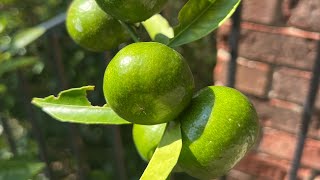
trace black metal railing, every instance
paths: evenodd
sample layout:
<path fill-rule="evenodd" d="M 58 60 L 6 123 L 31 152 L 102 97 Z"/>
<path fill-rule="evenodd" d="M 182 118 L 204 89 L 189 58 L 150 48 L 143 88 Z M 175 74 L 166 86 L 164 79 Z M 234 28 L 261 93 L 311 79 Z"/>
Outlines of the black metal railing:
<path fill-rule="evenodd" d="M 315 103 L 315 101 L 319 87 L 320 73 L 320 41 L 318 41 L 317 54 L 314 66 L 313 67 L 312 78 L 310 81 L 310 86 L 309 88 L 307 97 L 304 104 L 302 116 L 301 120 L 301 124 L 297 139 L 296 147 L 292 164 L 289 174 L 289 180 L 293 180 L 297 179 L 297 173 L 301 163 L 300 163 L 302 156 L 304 148 L 305 142 L 307 136 L 308 130 L 313 112 Z"/>
<path fill-rule="evenodd" d="M 227 86 L 231 87 L 235 87 L 236 77 L 237 64 L 239 40 L 240 36 L 241 22 L 241 18 L 242 4 L 241 2 L 239 6 L 233 15 L 232 18 L 232 28 L 229 37 L 229 41 L 230 53 L 231 57 L 228 66 L 227 85 Z"/>
<path fill-rule="evenodd" d="M 293 155 L 293 159 L 290 170 L 289 169 L 288 176 L 289 180 L 294 180 L 298 179 L 297 177 L 299 168 L 301 164 L 301 160 L 308 131 L 315 104 L 315 101 L 319 87 L 320 73 L 320 41 L 318 41 L 317 54 L 313 68 L 312 75 L 312 79 L 310 80 L 310 84 L 307 97 L 304 103 L 300 129 L 298 133 L 296 147 L 295 151 Z M 231 57 L 228 65 L 227 82 L 227 86 L 234 87 L 235 83 L 237 66 L 238 50 L 240 34 L 241 26 L 241 12 L 242 6 L 240 5 L 232 17 L 232 28 L 229 37 L 229 43 L 230 53 Z M 311 180 L 315 178 L 319 174 L 319 170 L 313 170 L 313 172 L 309 178 Z M 297 3 L 297 0 L 292 0 L 290 5 L 294 7 Z M 223 180 L 227 178 L 225 176 L 221 178 Z"/>

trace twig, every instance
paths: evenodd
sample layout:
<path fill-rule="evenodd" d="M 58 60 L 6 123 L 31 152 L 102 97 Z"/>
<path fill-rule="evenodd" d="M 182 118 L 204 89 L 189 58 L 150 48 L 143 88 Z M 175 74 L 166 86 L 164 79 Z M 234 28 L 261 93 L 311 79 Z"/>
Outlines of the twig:
<path fill-rule="evenodd" d="M 140 39 L 136 33 L 132 26 L 120 20 L 119 19 L 120 24 L 125 28 L 131 37 L 134 41 L 135 42 L 140 42 Z"/>

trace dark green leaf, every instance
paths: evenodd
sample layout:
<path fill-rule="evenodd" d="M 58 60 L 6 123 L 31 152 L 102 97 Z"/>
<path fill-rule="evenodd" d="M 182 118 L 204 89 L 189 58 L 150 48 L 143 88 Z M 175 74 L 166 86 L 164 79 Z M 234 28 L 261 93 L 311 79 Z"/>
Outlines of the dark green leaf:
<path fill-rule="evenodd" d="M 41 172 L 41 171 L 44 167 L 44 163 L 38 162 L 31 162 L 27 160 L 18 160 L 12 159 L 10 160 L 1 160 L 0 163 L 0 179 L 7 180 L 26 180 L 31 178 Z"/>
<path fill-rule="evenodd" d="M 24 68 L 33 65 L 39 61 L 40 60 L 36 57 L 23 57 L 19 58 L 11 59 L 4 61 L 0 61 L 0 77 L 5 73 L 12 71 L 15 71 L 21 68 Z"/>
<path fill-rule="evenodd" d="M 168 45 L 172 47 L 179 46 L 199 39 L 207 35 L 214 30 L 220 26 L 225 20 L 231 16 L 240 2 L 240 0 L 189 0 L 184 6 L 179 13 L 179 25 L 174 29 L 175 35 L 171 40 Z"/>
<path fill-rule="evenodd" d="M 110 107 L 106 106 L 101 107 L 99 106 L 92 106 L 86 97 L 87 93 L 86 92 L 94 89 L 94 86 L 86 86 L 79 88 L 75 88 L 63 91 L 59 93 L 58 97 L 52 96 L 52 95 L 45 98 L 33 98 L 32 103 L 41 108 L 45 112 L 54 118 L 60 121 L 67 122 L 87 124 L 130 124 L 130 122 L 124 120 L 117 115 Z"/>
<path fill-rule="evenodd" d="M 170 123 L 166 130 L 162 139 L 158 147 L 155 151 L 148 165 L 140 179 L 143 180 L 157 179 L 158 180 L 166 180 L 169 175 L 175 166 L 178 160 L 181 151 L 182 145 L 181 132 L 179 123 L 171 122 L 173 123 Z"/>
<path fill-rule="evenodd" d="M 149 35 L 152 40 L 158 42 L 165 44 L 166 44 L 169 42 L 169 38 L 173 38 L 174 34 L 173 29 L 169 24 L 167 20 L 159 14 L 155 14 L 150 18 L 142 23 Z"/>

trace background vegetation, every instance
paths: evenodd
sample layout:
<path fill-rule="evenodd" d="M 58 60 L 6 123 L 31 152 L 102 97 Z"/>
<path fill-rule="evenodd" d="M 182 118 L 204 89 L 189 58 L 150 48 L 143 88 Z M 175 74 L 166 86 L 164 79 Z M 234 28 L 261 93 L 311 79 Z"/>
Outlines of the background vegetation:
<path fill-rule="evenodd" d="M 58 122 L 34 107 L 30 103 L 32 97 L 44 97 L 50 94 L 56 94 L 64 89 L 91 84 L 96 86 L 94 93 L 88 94 L 92 103 L 100 106 L 105 103 L 102 91 L 102 80 L 104 71 L 108 62 L 117 51 L 117 49 L 103 53 L 93 53 L 83 49 L 75 44 L 68 35 L 63 22 L 49 29 L 39 39 L 33 38 L 43 33 L 42 29 L 31 32 L 30 27 L 49 27 L 45 22 L 58 15 L 58 20 L 62 19 L 70 1 L 56 0 L 27 0 L 23 1 L 13 0 L 1 0 L 0 5 L 0 135 L 0 179 L 22 179 L 33 176 L 38 179 L 138 179 L 143 171 L 146 165 L 138 155 L 132 142 L 131 131 L 131 126 L 94 126 L 78 125 Z M 197 89 L 212 84 L 212 72 L 215 62 L 215 36 L 213 34 L 196 42 L 183 46 L 178 49 L 188 61 L 194 74 Z M 170 1 L 162 14 L 169 19 L 171 25 L 176 24 L 176 19 L 171 17 L 177 17 L 178 10 L 185 1 L 180 2 Z M 187 179 L 185 174 L 176 174 L 175 179 Z M 141 33 L 145 34 L 144 29 L 140 28 Z"/>

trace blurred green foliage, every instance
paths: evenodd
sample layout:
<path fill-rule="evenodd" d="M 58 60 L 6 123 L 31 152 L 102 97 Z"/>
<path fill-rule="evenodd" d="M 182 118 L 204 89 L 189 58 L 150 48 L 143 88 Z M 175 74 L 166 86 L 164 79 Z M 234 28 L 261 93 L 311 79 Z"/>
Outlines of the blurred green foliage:
<path fill-rule="evenodd" d="M 18 170 L 16 175 L 31 172 L 27 176 L 32 176 L 37 173 L 37 179 L 46 179 L 43 173 L 38 174 L 40 166 L 39 146 L 34 133 L 38 129 L 33 129 L 31 118 L 38 123 L 47 147 L 47 153 L 54 179 L 75 179 L 78 165 L 74 155 L 70 130 L 68 124 L 55 121 L 39 110 L 31 107 L 31 97 L 44 97 L 50 94 L 56 94 L 64 89 L 89 85 L 96 85 L 95 92 L 89 94 L 90 101 L 97 105 L 103 105 L 105 102 L 102 91 L 102 83 L 105 67 L 117 50 L 107 52 L 100 54 L 89 52 L 76 45 L 67 34 L 63 23 L 51 29 L 38 39 L 25 47 L 22 45 L 14 46 L 16 37 L 29 38 L 27 34 L 20 34 L 31 27 L 37 27 L 41 23 L 61 13 L 65 12 L 70 1 L 58 0 L 27 0 L 23 1 L 13 0 L 1 0 L 0 7 L 0 119 L 0 161 L 12 161 L 11 165 L 5 167 Z M 147 164 L 140 159 L 133 144 L 130 125 L 119 128 L 112 126 L 90 126 L 80 125 L 78 128 L 82 142 L 82 151 L 85 179 L 117 179 L 120 173 L 126 172 L 126 179 L 138 179 L 143 171 Z M 212 84 L 212 72 L 215 62 L 215 37 L 212 35 L 187 45 L 182 46 L 178 49 L 188 61 L 195 77 L 197 89 Z M 170 1 L 163 14 L 166 18 L 177 17 L 178 9 L 187 1 Z M 18 154 L 14 155 L 8 143 L 8 136 L 4 128 L 4 120 L 12 131 L 12 135 Z M 124 167 L 119 164 L 119 148 L 124 151 Z M 177 179 L 187 179 L 186 175 L 176 174 Z M 177 23 L 176 18 L 169 19 L 171 26 Z M 32 33 L 40 36 L 45 32 L 41 30 Z M 0 163 L 0 178 L 5 168 Z M 30 167 L 28 163 L 35 163 L 35 168 Z M 21 170 L 21 162 L 26 168 Z M 118 134 L 121 130 L 120 142 Z M 119 141 L 124 147 L 119 146 Z M 199 52 L 193 49 L 200 49 Z"/>

